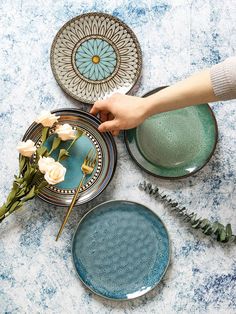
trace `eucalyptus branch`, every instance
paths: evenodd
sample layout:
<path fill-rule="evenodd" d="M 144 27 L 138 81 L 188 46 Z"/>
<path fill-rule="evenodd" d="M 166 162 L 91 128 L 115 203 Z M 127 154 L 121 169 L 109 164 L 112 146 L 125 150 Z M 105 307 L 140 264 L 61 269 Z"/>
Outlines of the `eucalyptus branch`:
<path fill-rule="evenodd" d="M 173 211 L 177 214 L 182 217 L 183 221 L 189 222 L 194 229 L 200 229 L 206 235 L 211 235 L 215 239 L 220 242 L 224 243 L 229 242 L 236 242 L 236 235 L 232 234 L 231 224 L 229 223 L 225 226 L 217 221 L 212 223 L 208 219 L 202 218 L 197 216 L 197 214 L 193 212 L 189 212 L 186 208 L 179 205 L 178 202 L 174 201 L 166 195 L 160 192 L 157 186 L 153 187 L 152 184 L 148 183 L 144 182 L 139 184 L 139 188 L 144 191 L 148 194 L 155 199 L 160 201 L 167 207 L 172 211 Z"/>

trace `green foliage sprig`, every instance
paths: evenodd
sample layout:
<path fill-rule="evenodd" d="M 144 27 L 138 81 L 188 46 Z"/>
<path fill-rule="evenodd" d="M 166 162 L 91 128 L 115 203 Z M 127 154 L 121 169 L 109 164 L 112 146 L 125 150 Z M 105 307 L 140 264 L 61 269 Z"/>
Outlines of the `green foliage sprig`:
<path fill-rule="evenodd" d="M 151 183 L 146 183 L 145 181 L 139 184 L 139 188 L 144 191 L 148 194 L 155 199 L 160 201 L 172 211 L 173 211 L 178 215 L 182 217 L 184 222 L 189 222 L 194 229 L 200 229 L 205 235 L 209 235 L 218 241 L 223 243 L 230 242 L 236 242 L 236 235 L 232 234 L 231 224 L 228 224 L 225 226 L 217 221 L 212 223 L 207 219 L 198 217 L 196 213 L 192 212 L 189 212 L 186 208 L 179 205 L 178 202 L 174 201 L 169 197 L 163 193 L 160 192 L 157 186 L 153 187 Z"/>

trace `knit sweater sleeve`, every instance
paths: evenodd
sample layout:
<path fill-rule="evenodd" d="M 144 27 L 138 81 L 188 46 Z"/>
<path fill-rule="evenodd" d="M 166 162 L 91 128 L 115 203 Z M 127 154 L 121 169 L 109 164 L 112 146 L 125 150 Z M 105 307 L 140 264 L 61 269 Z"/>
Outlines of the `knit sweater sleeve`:
<path fill-rule="evenodd" d="M 231 57 L 220 63 L 213 66 L 210 70 L 210 75 L 214 93 L 219 99 L 223 100 L 227 100 L 236 98 L 236 57 Z"/>

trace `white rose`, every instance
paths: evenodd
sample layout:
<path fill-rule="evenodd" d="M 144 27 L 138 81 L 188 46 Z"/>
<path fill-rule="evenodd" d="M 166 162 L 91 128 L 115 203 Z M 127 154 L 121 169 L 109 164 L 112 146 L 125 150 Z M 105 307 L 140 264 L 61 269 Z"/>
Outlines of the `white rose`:
<path fill-rule="evenodd" d="M 51 165 L 48 169 L 44 176 L 45 179 L 49 184 L 54 185 L 63 181 L 64 181 L 66 170 L 66 168 L 62 166 L 63 165 L 58 162 L 55 162 L 51 164 Z"/>
<path fill-rule="evenodd" d="M 36 150 L 35 143 L 31 140 L 27 140 L 25 143 L 24 141 L 19 143 L 17 147 L 16 147 L 20 154 L 26 157 L 30 157 L 34 154 Z"/>
<path fill-rule="evenodd" d="M 55 122 L 58 122 L 58 119 L 61 117 L 59 116 L 54 115 L 56 114 L 51 114 L 51 112 L 49 111 L 42 111 L 41 113 L 35 121 L 36 123 L 40 124 L 40 123 L 45 127 L 52 127 Z"/>
<path fill-rule="evenodd" d="M 55 131 L 61 139 L 63 141 L 72 140 L 76 138 L 76 135 L 77 131 L 72 128 L 69 124 L 65 124 L 57 126 L 56 131 Z"/>
<path fill-rule="evenodd" d="M 48 171 L 49 171 L 49 169 L 55 162 L 54 158 L 50 157 L 44 157 L 40 156 L 38 163 L 38 165 L 40 172 L 44 174 Z"/>

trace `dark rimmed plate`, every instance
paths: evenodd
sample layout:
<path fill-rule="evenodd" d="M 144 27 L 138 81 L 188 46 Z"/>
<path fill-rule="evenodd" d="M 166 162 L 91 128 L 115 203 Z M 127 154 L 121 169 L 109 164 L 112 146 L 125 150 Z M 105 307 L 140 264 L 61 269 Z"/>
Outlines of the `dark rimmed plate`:
<path fill-rule="evenodd" d="M 124 94 L 129 92 L 137 82 L 141 72 L 142 59 L 140 46 L 136 37 L 132 30 L 119 19 L 108 14 L 95 12 L 83 14 L 72 19 L 65 24 L 58 32 L 52 44 L 51 51 L 51 65 L 54 76 L 61 88 L 68 94 L 79 101 L 87 103 L 94 103 L 96 100 L 105 98 L 115 92 L 119 92 Z"/>
<path fill-rule="evenodd" d="M 81 167 L 82 163 L 90 148 L 92 148 L 97 151 L 98 159 L 95 169 L 91 176 L 88 176 L 81 189 L 79 199 L 76 204 L 77 205 L 85 203 L 91 200 L 97 196 L 106 188 L 113 176 L 116 167 L 117 155 L 116 145 L 113 136 L 109 133 L 100 133 L 97 129 L 101 121 L 87 112 L 75 109 L 58 109 L 58 110 L 51 111 L 60 117 L 59 122 L 60 124 L 68 123 L 73 127 L 79 127 L 84 131 L 84 135 L 80 138 L 77 141 L 70 151 L 70 157 L 67 159 L 61 162 L 67 169 L 65 180 L 61 183 L 55 186 L 50 186 L 43 189 L 38 195 L 42 199 L 52 204 L 60 206 L 68 206 L 71 202 L 75 189 L 78 185 L 82 176 Z M 38 147 L 41 143 L 41 134 L 42 126 L 39 124 L 33 123 L 26 132 L 22 140 L 32 139 Z M 47 144 L 50 145 L 50 141 L 52 141 L 53 133 L 49 138 Z M 61 145 L 70 145 L 66 142 Z"/>
<path fill-rule="evenodd" d="M 160 281 L 164 275 L 169 264 L 170 256 L 170 246 L 168 233 L 161 219 L 153 212 L 142 204 L 126 201 L 110 201 L 101 204 L 90 210 L 80 221 L 74 236 L 72 247 L 72 255 L 75 268 L 80 279 L 85 285 L 95 293 L 106 298 L 117 300 L 123 300 L 132 299 L 143 295 L 154 288 Z"/>
<path fill-rule="evenodd" d="M 133 129 L 125 131 L 125 141 L 128 151 L 135 162 L 143 169 L 149 173 L 156 176 L 167 179 L 176 179 L 188 176 L 193 174 L 200 170 L 209 160 L 213 154 L 215 149 L 218 137 L 218 132 L 217 123 L 213 112 L 208 104 L 193 106 L 152 116 L 139 126 Z M 146 97 L 166 87 L 161 87 L 150 92 L 143 97 Z"/>

